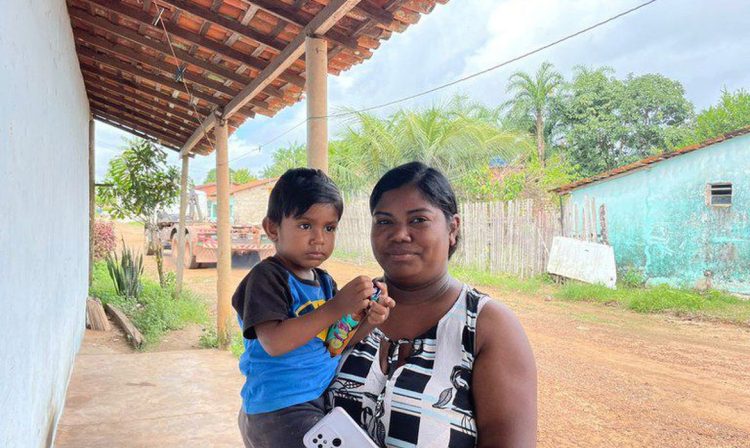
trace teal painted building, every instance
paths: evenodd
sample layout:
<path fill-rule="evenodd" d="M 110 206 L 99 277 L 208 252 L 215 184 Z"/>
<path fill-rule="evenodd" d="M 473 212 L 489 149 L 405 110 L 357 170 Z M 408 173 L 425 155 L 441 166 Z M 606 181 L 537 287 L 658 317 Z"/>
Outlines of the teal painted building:
<path fill-rule="evenodd" d="M 606 206 L 606 233 L 608 242 L 613 246 L 618 269 L 626 267 L 636 268 L 647 278 L 649 284 L 666 283 L 676 286 L 709 287 L 750 295 L 750 128 L 746 128 L 716 139 L 670 153 L 652 157 L 612 171 L 556 189 L 562 197 L 563 208 L 580 207 L 592 199 Z M 600 234 L 602 230 L 597 219 L 597 230 Z"/>

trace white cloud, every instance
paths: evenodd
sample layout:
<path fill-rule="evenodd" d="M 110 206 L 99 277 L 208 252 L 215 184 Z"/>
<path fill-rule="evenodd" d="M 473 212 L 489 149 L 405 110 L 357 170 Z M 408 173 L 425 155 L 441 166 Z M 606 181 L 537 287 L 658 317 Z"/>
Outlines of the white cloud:
<path fill-rule="evenodd" d="M 499 105 L 505 98 L 505 81 L 516 70 L 534 71 L 542 61 L 549 60 L 567 77 L 575 65 L 597 66 L 610 65 L 621 78 L 630 73 L 658 72 L 683 83 L 688 96 L 699 109 L 715 102 L 724 86 L 730 89 L 750 88 L 750 73 L 746 63 L 750 58 L 750 1 L 722 0 L 661 0 L 636 12 L 528 58 L 454 87 L 374 112 L 384 116 L 402 107 L 416 107 L 441 102 L 460 92 L 489 105 Z M 344 107 L 360 108 L 382 103 L 428 89 L 478 71 L 547 43 L 639 4 L 643 0 L 501 0 L 454 0 L 436 9 L 402 34 L 395 34 L 374 51 L 372 58 L 329 81 L 329 110 L 332 114 Z M 283 110 L 274 118 L 259 117 L 248 121 L 236 131 L 230 142 L 231 158 L 284 133 L 306 117 L 306 105 L 303 101 Z M 307 128 L 303 125 L 262 148 L 260 152 L 233 162 L 232 168 L 248 168 L 257 174 L 270 162 L 274 150 L 294 142 L 304 143 Z M 191 175 L 199 182 L 216 162 L 212 156 L 197 156 L 191 160 Z M 120 145 L 118 131 L 113 131 L 97 157 L 98 169 L 107 163 L 102 158 Z M 333 118 L 329 123 L 329 136 L 334 139 L 345 122 Z M 177 163 L 176 156 L 169 157 Z"/>

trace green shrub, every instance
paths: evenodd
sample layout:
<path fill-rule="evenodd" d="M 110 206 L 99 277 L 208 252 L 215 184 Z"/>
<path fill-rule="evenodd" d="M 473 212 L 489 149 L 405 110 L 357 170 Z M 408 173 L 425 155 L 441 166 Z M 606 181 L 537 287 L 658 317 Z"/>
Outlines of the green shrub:
<path fill-rule="evenodd" d="M 106 258 L 106 256 L 116 249 L 116 241 L 113 222 L 107 221 L 96 220 L 94 224 L 93 239 L 93 256 L 94 260 L 98 261 Z"/>
<path fill-rule="evenodd" d="M 645 287 L 646 279 L 642 272 L 638 269 L 631 266 L 626 266 L 625 268 L 621 269 L 618 275 L 619 284 L 624 287 L 629 288 L 640 288 Z"/>
<path fill-rule="evenodd" d="M 200 347 L 208 349 L 213 348 L 219 348 L 219 342 L 217 334 L 215 328 L 210 327 L 208 328 L 203 328 L 202 333 L 199 339 L 199 343 Z"/>
<path fill-rule="evenodd" d="M 610 304 L 614 303 L 624 308 L 641 313 L 653 313 L 668 312 L 680 315 L 685 315 L 710 319 L 716 319 L 743 325 L 750 325 L 750 302 L 720 291 L 710 290 L 705 292 L 684 288 L 677 288 L 664 285 L 633 288 L 623 287 L 613 290 L 600 285 L 594 285 L 573 281 L 569 281 L 555 294 L 557 298 L 570 301 L 584 301 Z"/>
<path fill-rule="evenodd" d="M 142 288 L 141 277 L 143 273 L 143 258 L 141 253 L 136 258 L 129 247 L 127 247 L 123 241 L 122 255 L 119 259 L 116 253 L 107 254 L 106 261 L 108 271 L 116 290 L 117 294 L 130 298 L 139 298 Z"/>
<path fill-rule="evenodd" d="M 157 282 L 147 278 L 142 279 L 142 292 L 137 299 L 128 298 L 118 293 L 109 276 L 107 264 L 100 262 L 94 264 L 94 276 L 89 295 L 100 298 L 104 305 L 108 303 L 116 306 L 124 312 L 143 335 L 146 347 L 156 344 L 167 331 L 184 328 L 188 323 L 207 324 L 209 320 L 209 315 L 206 303 L 203 299 L 185 288 L 178 297 L 174 298 L 174 287 L 161 288 Z"/>

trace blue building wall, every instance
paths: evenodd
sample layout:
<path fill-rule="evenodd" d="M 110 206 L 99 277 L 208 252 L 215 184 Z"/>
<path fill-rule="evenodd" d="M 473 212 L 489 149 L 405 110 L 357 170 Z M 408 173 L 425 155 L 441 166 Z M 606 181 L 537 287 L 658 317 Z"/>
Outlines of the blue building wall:
<path fill-rule="evenodd" d="M 583 186 L 570 192 L 564 203 L 582 205 L 586 197 L 594 197 L 597 204 L 606 203 L 609 241 L 614 250 L 618 267 L 632 266 L 641 270 L 652 283 L 667 283 L 672 285 L 695 287 L 704 277 L 704 271 L 712 271 L 714 288 L 750 294 L 750 134 L 746 134 L 612 178 Z M 724 208 L 706 205 L 706 184 L 714 182 L 731 182 L 733 187 L 732 206 Z"/>

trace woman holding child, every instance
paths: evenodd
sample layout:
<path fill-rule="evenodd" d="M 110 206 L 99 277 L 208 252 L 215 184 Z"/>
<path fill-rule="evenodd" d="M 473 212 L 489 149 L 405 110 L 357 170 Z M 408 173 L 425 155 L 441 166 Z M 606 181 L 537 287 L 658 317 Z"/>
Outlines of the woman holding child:
<path fill-rule="evenodd" d="M 372 220 L 371 240 L 374 256 L 384 271 L 384 281 L 396 305 L 387 320 L 344 354 L 329 392 L 334 406 L 341 406 L 365 428 L 378 445 L 386 447 L 534 447 L 536 440 L 536 367 L 527 338 L 517 319 L 508 308 L 448 275 L 448 261 L 459 241 L 460 220 L 455 195 L 447 179 L 439 172 L 420 163 L 414 162 L 390 170 L 377 183 L 370 197 Z"/>
<path fill-rule="evenodd" d="M 447 179 L 437 171 L 415 161 L 389 171 L 377 183 L 370 198 L 372 221 L 371 241 L 375 257 L 385 273 L 378 285 L 384 292 L 378 304 L 370 304 L 368 297 L 373 291 L 371 280 L 361 276 L 336 293 L 333 281 L 311 261 L 328 258 L 333 247 L 332 234 L 329 252 L 326 237 L 334 232 L 342 211 L 330 202 L 309 206 L 309 210 L 287 206 L 281 216 L 292 218 L 307 217 L 302 227 L 297 223 L 285 230 L 283 218 L 278 226 L 266 226 L 267 235 L 277 243 L 277 258 L 284 257 L 286 242 L 276 236 L 305 228 L 317 234 L 299 247 L 316 248 L 309 263 L 281 261 L 277 282 L 288 285 L 274 290 L 257 289 L 256 296 L 282 296 L 276 311 L 257 318 L 263 307 L 252 306 L 253 269 L 235 295 L 234 301 L 246 336 L 246 347 L 278 361 L 305 348 L 318 349 L 314 335 L 348 312 L 362 314 L 369 308 L 368 319 L 341 358 L 333 358 L 338 365 L 327 393 L 328 406 L 340 406 L 364 428 L 377 445 L 384 447 L 523 447 L 536 446 L 536 368 L 528 340 L 516 317 L 504 306 L 448 275 L 448 261 L 458 245 L 460 224 L 455 195 Z M 243 390 L 244 408 L 239 417 L 247 447 L 302 446 L 298 439 L 271 438 L 248 440 L 247 433 L 267 432 L 266 428 L 299 424 L 307 429 L 323 416 L 322 397 L 301 401 L 317 393 L 329 374 L 321 375 L 315 386 L 299 397 L 296 404 L 254 414 L 253 396 L 274 383 L 279 390 L 290 385 L 269 379 L 266 385 L 249 394 L 251 379 L 264 371 L 255 367 L 250 353 L 243 370 L 249 378 Z M 289 291 L 295 276 L 322 285 L 311 314 L 293 306 L 299 301 Z M 315 371 L 311 363 L 294 374 L 299 381 Z M 318 369 L 330 370 L 330 364 L 319 364 Z"/>

